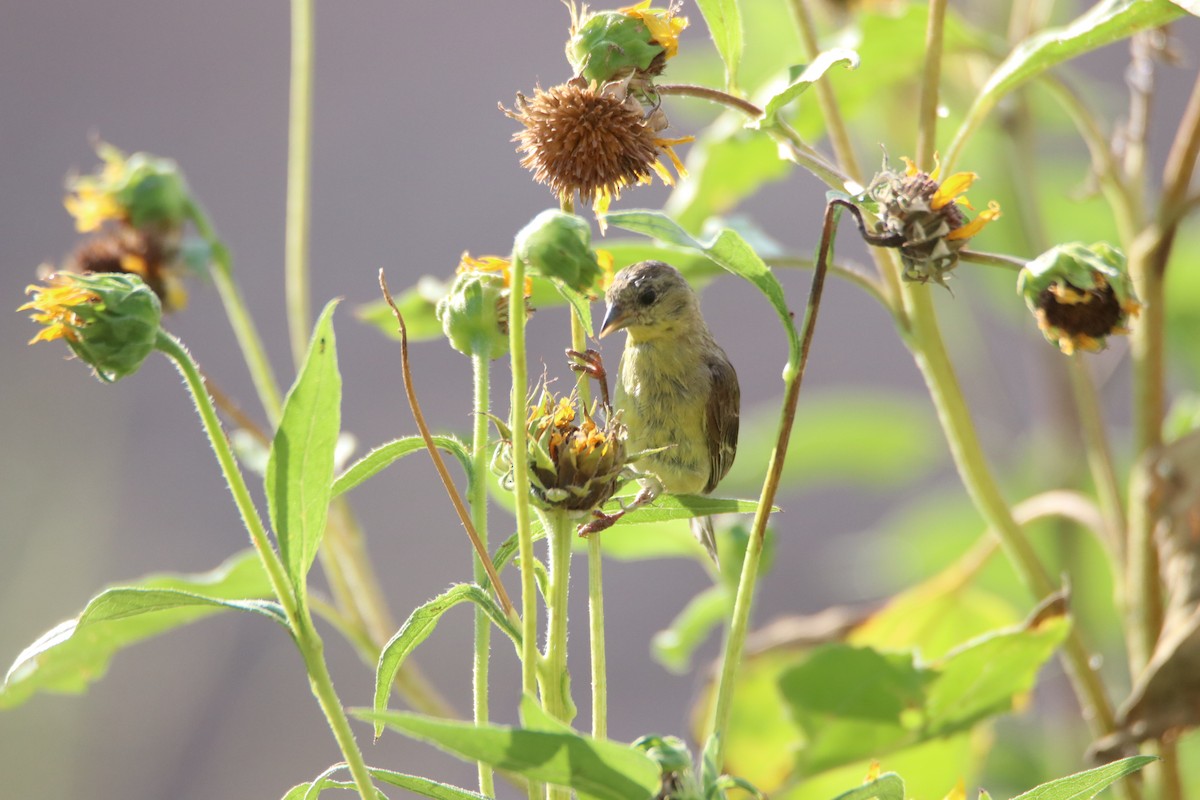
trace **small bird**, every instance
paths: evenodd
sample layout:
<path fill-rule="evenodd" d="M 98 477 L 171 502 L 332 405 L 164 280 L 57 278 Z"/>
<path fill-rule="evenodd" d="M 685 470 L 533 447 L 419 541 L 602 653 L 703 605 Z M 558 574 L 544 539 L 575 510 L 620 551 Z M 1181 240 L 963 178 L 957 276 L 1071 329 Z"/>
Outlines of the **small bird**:
<path fill-rule="evenodd" d="M 698 296 L 678 270 L 662 261 L 642 261 L 618 271 L 606 293 L 606 311 L 599 337 L 624 329 L 628 336 L 620 364 L 614 403 L 628 429 L 628 445 L 630 452 L 665 448 L 640 458 L 634 466 L 645 475 L 643 492 L 652 497 L 660 491 L 682 494 L 711 493 L 730 469 L 736 453 L 739 423 L 740 389 L 735 371 L 721 347 L 715 342 L 701 314 Z M 716 563 L 716 544 L 711 517 L 692 519 L 692 531 Z"/>

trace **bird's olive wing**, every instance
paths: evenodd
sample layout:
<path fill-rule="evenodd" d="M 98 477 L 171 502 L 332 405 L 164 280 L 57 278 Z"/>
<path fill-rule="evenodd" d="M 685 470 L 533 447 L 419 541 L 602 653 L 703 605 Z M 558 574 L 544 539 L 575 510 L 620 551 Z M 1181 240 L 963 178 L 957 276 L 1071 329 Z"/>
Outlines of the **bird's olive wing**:
<path fill-rule="evenodd" d="M 705 435 L 709 452 L 711 469 L 708 481 L 704 489 L 705 494 L 712 492 L 731 467 L 735 456 L 738 436 L 740 409 L 740 390 L 735 370 L 721 352 L 718 357 L 710 358 L 707 363 L 712 378 L 711 389 L 705 415 Z"/>

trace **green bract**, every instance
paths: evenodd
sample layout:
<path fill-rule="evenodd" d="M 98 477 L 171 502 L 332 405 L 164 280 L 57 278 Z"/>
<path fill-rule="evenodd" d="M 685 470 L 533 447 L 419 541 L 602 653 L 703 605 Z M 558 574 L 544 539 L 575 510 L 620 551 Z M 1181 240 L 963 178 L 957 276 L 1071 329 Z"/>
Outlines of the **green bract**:
<path fill-rule="evenodd" d="M 477 354 L 491 360 L 509 353 L 508 294 L 501 274 L 467 271 L 457 275 L 449 293 L 437 303 L 436 314 L 452 347 L 465 355 Z"/>
<path fill-rule="evenodd" d="M 79 321 L 74 327 L 75 335 L 63 337 L 78 357 L 93 367 L 98 378 L 105 382 L 113 382 L 134 373 L 154 348 L 162 314 L 160 301 L 153 291 L 137 276 L 126 274 L 96 274 L 92 275 L 72 275 L 70 279 L 99 298 L 98 302 L 77 305 L 70 308 Z"/>
<path fill-rule="evenodd" d="M 550 208 L 539 214 L 517 234 L 514 243 L 514 258 L 522 259 L 531 273 L 555 280 L 577 292 L 592 294 L 602 274 L 596 255 L 591 246 L 591 229 L 588 223 L 580 217 Z"/>
<path fill-rule="evenodd" d="M 566 55 L 576 75 L 601 85 L 610 81 L 622 78 L 636 70 L 647 71 L 656 57 L 664 53 L 666 49 L 654 40 L 649 29 L 643 20 L 617 11 L 602 11 L 588 15 L 579 22 L 566 46 Z"/>
<path fill-rule="evenodd" d="M 94 196 L 107 197 L 112 205 L 122 213 L 123 218 L 136 228 L 143 228 L 148 226 L 179 227 L 187 220 L 190 208 L 189 191 L 185 180 L 175 161 L 140 152 L 127 156 L 114 146 L 102 143 L 97 150 L 104 163 L 99 173 L 73 178 L 67 187 L 81 197 Z"/>

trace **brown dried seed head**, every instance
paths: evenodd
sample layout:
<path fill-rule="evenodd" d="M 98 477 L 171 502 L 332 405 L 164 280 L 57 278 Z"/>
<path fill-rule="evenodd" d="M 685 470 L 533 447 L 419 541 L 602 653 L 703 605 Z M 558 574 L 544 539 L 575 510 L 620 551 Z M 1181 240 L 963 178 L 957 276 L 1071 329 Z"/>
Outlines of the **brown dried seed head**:
<path fill-rule="evenodd" d="M 582 198 L 594 198 L 605 193 L 616 196 L 623 187 L 650 179 L 659 158 L 658 141 L 639 104 L 573 81 L 545 90 L 538 88 L 531 99 L 518 94 L 515 111 L 503 110 L 525 127 L 512 138 L 519 143 L 518 151 L 524 154 L 521 164 L 533 172 L 536 180 L 547 185 L 560 198 L 571 197 L 577 190 Z"/>

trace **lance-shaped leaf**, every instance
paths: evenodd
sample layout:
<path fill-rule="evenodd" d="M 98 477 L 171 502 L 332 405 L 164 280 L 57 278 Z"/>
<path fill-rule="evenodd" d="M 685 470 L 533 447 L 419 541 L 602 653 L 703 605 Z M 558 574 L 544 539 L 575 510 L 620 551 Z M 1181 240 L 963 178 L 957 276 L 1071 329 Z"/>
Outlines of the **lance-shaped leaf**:
<path fill-rule="evenodd" d="M 113 656 L 123 648 L 225 609 L 259 612 L 286 625 L 281 608 L 258 598 L 271 596 L 271 587 L 255 553 L 248 551 L 232 558 L 212 572 L 192 575 L 155 574 L 128 585 L 109 588 L 92 599 L 79 617 L 59 624 L 23 651 L 11 666 L 0 689 L 0 709 L 23 704 L 34 692 L 79 693 L 104 675 Z"/>
<path fill-rule="evenodd" d="M 1103 790 L 1118 780 L 1139 770 L 1147 764 L 1156 760 L 1154 756 L 1134 756 L 1043 784 L 1018 796 L 1015 800 L 1090 800 Z"/>
<path fill-rule="evenodd" d="M 403 662 L 412 651 L 431 634 L 444 613 L 451 608 L 463 602 L 472 602 L 488 615 L 496 625 L 512 639 L 520 656 L 520 632 L 482 588 L 474 584 L 458 584 L 415 610 L 392 638 L 382 648 L 376 672 L 374 707 L 377 712 L 386 709 L 391 687 Z M 376 738 L 382 733 L 383 723 L 377 720 L 375 728 Z"/>
<path fill-rule="evenodd" d="M 789 103 L 804 93 L 835 64 L 844 63 L 847 69 L 857 69 L 859 62 L 859 56 L 855 51 L 844 48 L 836 48 L 820 53 L 809 65 L 790 67 L 787 85 L 768 99 L 764 106 L 764 113 L 761 118 L 747 123 L 747 127 L 760 129 L 769 128 L 777 122 L 779 112 Z"/>
<path fill-rule="evenodd" d="M 299 374 L 286 399 L 279 427 L 273 439 L 265 480 L 269 514 L 280 548 L 282 559 L 298 595 L 305 595 L 306 578 L 324 533 L 334 474 L 334 457 L 340 428 L 341 378 L 338 369 L 332 316 L 337 300 L 326 306 L 316 324 L 309 349 Z"/>
<path fill-rule="evenodd" d="M 897 773 L 886 773 L 860 786 L 838 795 L 834 800 L 870 800 L 874 798 L 878 800 L 905 800 L 905 791 L 903 781 Z"/>
<path fill-rule="evenodd" d="M 429 779 L 383 769 L 369 768 L 370 775 L 379 782 L 405 789 L 417 795 L 435 800 L 487 800 L 486 796 L 481 794 Z M 344 762 L 331 767 L 311 782 L 299 784 L 291 789 L 283 796 L 282 800 L 316 800 L 324 789 L 333 788 L 357 792 L 357 786 L 352 781 L 336 780 L 332 777 L 337 772 L 348 769 Z"/>
<path fill-rule="evenodd" d="M 345 470 L 332 484 L 331 497 L 336 497 L 356 487 L 380 472 L 401 458 L 413 452 L 426 450 L 424 440 L 419 436 L 412 436 L 388 442 L 374 449 Z M 470 456 L 464 444 L 457 437 L 442 435 L 433 435 L 433 441 L 437 447 L 457 458 L 462 465 L 469 478 L 473 478 Z"/>
<path fill-rule="evenodd" d="M 697 0 L 697 4 L 709 29 L 713 41 L 725 65 L 727 87 L 732 89 L 736 86 L 738 70 L 742 57 L 744 47 L 741 12 L 737 0 Z"/>
<path fill-rule="evenodd" d="M 376 724 L 380 723 L 466 760 L 481 762 L 494 768 L 524 775 L 531 780 L 574 789 L 583 797 L 601 800 L 647 800 L 658 792 L 660 785 L 659 766 L 644 753 L 630 746 L 607 740 L 598 740 L 574 732 L 536 730 L 444 720 L 407 712 L 377 712 L 361 709 L 354 712 L 356 717 Z"/>

